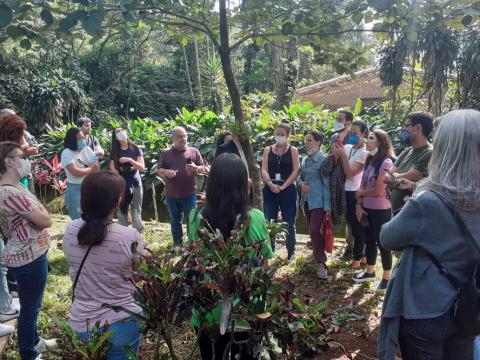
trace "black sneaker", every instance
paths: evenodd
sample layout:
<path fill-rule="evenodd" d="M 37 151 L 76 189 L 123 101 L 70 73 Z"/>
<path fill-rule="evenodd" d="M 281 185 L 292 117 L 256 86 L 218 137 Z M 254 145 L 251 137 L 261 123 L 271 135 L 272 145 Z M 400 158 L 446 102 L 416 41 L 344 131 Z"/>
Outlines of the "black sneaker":
<path fill-rule="evenodd" d="M 376 290 L 378 292 L 385 292 L 388 286 L 388 281 L 390 280 L 382 279 L 378 286 Z"/>
<path fill-rule="evenodd" d="M 347 251 L 345 251 L 343 255 L 340 258 L 341 261 L 351 261 L 353 258 L 353 256 L 351 252 Z"/>
<path fill-rule="evenodd" d="M 359 273 L 355 275 L 352 277 L 353 281 L 358 282 L 364 282 L 371 281 L 375 280 L 375 273 L 370 274 L 365 271 L 366 272 Z"/>

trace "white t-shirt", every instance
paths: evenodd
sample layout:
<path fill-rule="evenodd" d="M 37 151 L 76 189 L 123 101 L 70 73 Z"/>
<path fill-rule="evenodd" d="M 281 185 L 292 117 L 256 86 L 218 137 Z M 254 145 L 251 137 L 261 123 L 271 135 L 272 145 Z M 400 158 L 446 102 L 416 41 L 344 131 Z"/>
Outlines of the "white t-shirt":
<path fill-rule="evenodd" d="M 85 176 L 77 177 L 70 173 L 67 168 L 67 165 L 73 163 L 79 168 L 85 168 L 86 166 L 81 164 L 80 160 L 79 162 L 79 154 L 67 148 L 66 148 L 62 151 L 61 156 L 61 163 L 66 173 L 68 181 L 68 183 L 73 184 L 81 184 Z"/>
<path fill-rule="evenodd" d="M 365 145 L 357 149 L 354 149 L 352 144 L 348 144 L 344 146 L 347 155 L 349 159 L 350 166 L 353 166 L 355 164 L 365 164 L 367 153 Z M 357 191 L 361 184 L 363 174 L 363 170 L 356 174 L 353 179 L 347 179 L 345 185 L 345 191 Z"/>

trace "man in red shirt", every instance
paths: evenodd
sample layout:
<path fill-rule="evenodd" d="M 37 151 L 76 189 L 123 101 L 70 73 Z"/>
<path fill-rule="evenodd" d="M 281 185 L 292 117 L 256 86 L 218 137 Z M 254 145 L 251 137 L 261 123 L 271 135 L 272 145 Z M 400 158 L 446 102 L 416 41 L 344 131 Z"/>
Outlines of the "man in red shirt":
<path fill-rule="evenodd" d="M 204 162 L 200 153 L 196 148 L 188 146 L 187 142 L 188 136 L 186 130 L 182 127 L 176 127 L 172 130 L 173 146 L 162 153 L 157 165 L 157 174 L 161 177 L 165 179 L 165 188 L 166 198 L 165 202 L 169 211 L 171 228 L 173 239 L 173 250 L 177 252 L 183 240 L 182 222 L 184 218 L 188 218 L 189 213 L 196 205 L 196 175 L 202 175 L 205 171 Z"/>

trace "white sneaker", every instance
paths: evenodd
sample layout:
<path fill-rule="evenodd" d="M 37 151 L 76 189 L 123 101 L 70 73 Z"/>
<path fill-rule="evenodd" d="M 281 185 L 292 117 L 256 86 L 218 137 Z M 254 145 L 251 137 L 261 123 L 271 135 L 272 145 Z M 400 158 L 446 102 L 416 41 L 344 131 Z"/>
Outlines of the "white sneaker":
<path fill-rule="evenodd" d="M 0 324 L 0 337 L 7 336 L 5 335 L 9 335 L 14 332 L 14 327 L 9 325 L 4 324 Z"/>
<path fill-rule="evenodd" d="M 327 268 L 325 264 L 319 264 L 317 270 L 316 269 L 316 274 L 319 279 L 328 279 L 328 277 Z"/>
<path fill-rule="evenodd" d="M 39 354 L 46 352 L 48 348 L 56 348 L 57 346 L 57 340 L 55 339 L 44 339 L 40 338 L 40 341 L 34 346 L 34 350 Z"/>
<path fill-rule="evenodd" d="M 0 313 L 0 322 L 4 322 L 18 317 L 19 315 L 19 310 L 16 306 L 12 304 L 12 305 L 8 310 L 2 311 Z"/>

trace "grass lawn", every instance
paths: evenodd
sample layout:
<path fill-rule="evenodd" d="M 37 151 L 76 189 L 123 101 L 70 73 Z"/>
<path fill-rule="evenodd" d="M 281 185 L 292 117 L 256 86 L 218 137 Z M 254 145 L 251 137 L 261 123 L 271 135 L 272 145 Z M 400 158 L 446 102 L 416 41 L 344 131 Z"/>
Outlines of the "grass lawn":
<path fill-rule="evenodd" d="M 375 358 L 376 335 L 381 307 L 382 295 L 375 292 L 376 284 L 355 284 L 351 279 L 352 273 L 347 264 L 338 260 L 343 250 L 344 243 L 340 240 L 336 242 L 336 247 L 333 254 L 329 256 L 329 269 L 330 281 L 319 281 L 315 275 L 315 267 L 311 248 L 308 244 L 308 236 L 298 235 L 297 259 L 277 272 L 277 280 L 294 291 L 309 297 L 314 301 L 324 295 L 332 295 L 336 298 L 327 313 L 338 325 L 332 338 L 332 349 L 319 358 L 326 359 L 346 359 L 345 350 L 355 357 L 359 355 L 364 358 Z M 69 268 L 61 247 L 64 230 L 70 218 L 54 214 L 54 225 L 51 230 L 54 241 L 49 254 L 50 271 L 42 310 L 39 321 L 39 331 L 43 338 L 54 338 L 62 336 L 54 318 L 67 318 L 71 301 L 71 282 L 67 272 Z M 144 240 L 153 251 L 161 253 L 168 251 L 171 245 L 170 229 L 168 224 L 151 222 L 146 224 L 146 229 L 142 235 Z M 175 344 L 181 359 L 195 359 L 200 357 L 195 349 L 195 334 L 189 324 L 182 324 L 175 335 Z M 147 334 L 143 340 L 141 352 L 144 359 L 150 359 L 153 348 L 153 334 Z M 7 360 L 19 359 L 15 337 L 12 337 L 3 357 Z M 286 248 L 281 244 L 277 248 L 278 257 L 286 257 Z M 382 273 L 380 261 L 377 261 L 377 278 Z M 52 355 L 45 354 L 43 359 L 55 359 Z"/>

